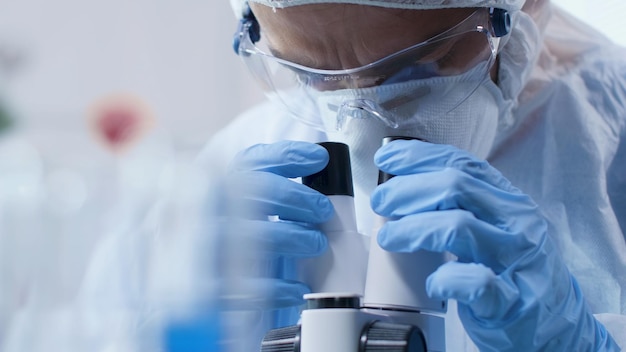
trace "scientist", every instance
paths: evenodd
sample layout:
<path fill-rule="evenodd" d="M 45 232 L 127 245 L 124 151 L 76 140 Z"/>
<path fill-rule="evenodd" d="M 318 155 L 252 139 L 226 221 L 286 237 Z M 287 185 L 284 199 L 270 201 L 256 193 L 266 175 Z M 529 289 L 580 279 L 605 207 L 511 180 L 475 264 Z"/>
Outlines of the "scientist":
<path fill-rule="evenodd" d="M 277 259 L 264 284 L 275 287 L 276 308 L 300 304 L 307 285 L 292 280 L 294 258 L 319 255 L 326 247 L 325 237 L 313 225 L 329 220 L 333 208 L 326 197 L 290 180 L 320 171 L 329 160 L 326 151 L 312 142 L 332 139 L 350 145 L 359 225 L 361 232 L 371 235 L 373 213 L 394 219 L 381 228 L 379 243 L 387 251 L 412 252 L 422 249 L 453 253 L 458 259 L 442 265 L 425 283 L 429 296 L 455 301 L 462 328 L 456 337 L 447 331 L 450 350 L 475 348 L 485 351 L 617 351 L 626 346 L 626 142 L 626 52 L 546 0 L 230 0 L 241 21 L 234 47 L 271 98 L 234 121 L 210 142 L 202 156 L 214 169 L 230 164 L 229 182 L 245 184 L 244 198 L 255 205 L 255 214 L 247 219 L 254 226 L 251 238 L 273 250 Z M 426 141 L 398 140 L 381 147 L 382 137 L 389 135 L 412 136 Z M 294 324 L 297 315 L 277 314 L 275 325 Z M 398 176 L 377 187 L 377 169 Z M 458 335 L 471 338 L 464 345 Z"/>

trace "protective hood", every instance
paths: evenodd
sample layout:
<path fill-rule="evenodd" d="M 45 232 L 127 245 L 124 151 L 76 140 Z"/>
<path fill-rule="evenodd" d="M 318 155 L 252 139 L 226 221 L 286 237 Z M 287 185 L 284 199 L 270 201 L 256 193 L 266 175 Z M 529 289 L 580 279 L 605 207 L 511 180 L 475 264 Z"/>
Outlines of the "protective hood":
<path fill-rule="evenodd" d="M 394 8 L 415 9 L 419 10 L 449 8 L 472 7 L 493 7 L 505 9 L 512 12 L 520 10 L 527 0 L 250 0 L 273 8 L 281 8 L 308 4 L 331 3 L 340 3 L 376 6 Z M 242 6 L 249 0 L 230 0 L 236 15 L 240 17 L 242 13 Z"/>
<path fill-rule="evenodd" d="M 507 106 L 510 112 L 520 104 L 518 100 L 527 84 L 536 65 L 543 47 L 543 34 L 546 26 L 551 16 L 550 0 L 527 0 L 523 5 L 522 10 L 511 13 L 512 21 L 512 29 L 510 34 L 502 44 L 499 53 L 498 85 L 501 90 Z M 503 132 L 515 124 L 512 113 L 504 114 L 499 124 L 500 134 L 504 136 Z"/>

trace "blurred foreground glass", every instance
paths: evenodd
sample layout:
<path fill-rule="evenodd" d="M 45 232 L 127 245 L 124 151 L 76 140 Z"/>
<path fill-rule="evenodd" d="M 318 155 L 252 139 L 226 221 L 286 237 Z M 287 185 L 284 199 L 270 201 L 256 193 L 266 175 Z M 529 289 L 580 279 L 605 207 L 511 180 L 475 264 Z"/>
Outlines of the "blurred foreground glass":
<path fill-rule="evenodd" d="M 123 281 L 127 278 L 117 275 L 123 271 L 132 271 L 140 261 L 115 263 L 114 259 L 126 259 L 121 249 L 110 245 L 115 237 L 126 236 L 129 241 L 138 241 L 132 231 L 158 195 L 159 178 L 165 171 L 156 167 L 168 150 L 157 142 L 123 158 L 117 158 L 96 144 L 86 129 L 32 129 L 15 129 L 0 137 L 0 283 L 3 287 L 0 311 L 2 351 L 44 351 L 51 346 L 68 351 L 92 350 L 112 343 L 129 344 L 132 336 L 131 322 L 135 315 L 131 294 L 137 284 Z M 153 172 L 152 177 L 142 180 L 143 174 Z"/>
<path fill-rule="evenodd" d="M 241 230 L 231 213 L 244 210 L 227 206 L 235 195 L 220 189 L 220 183 L 213 181 L 210 170 L 199 168 L 194 161 L 194 152 L 174 148 L 165 133 L 151 133 L 123 153 L 114 153 L 99 144 L 84 125 L 56 129 L 14 129 L 0 137 L 0 286 L 0 351 L 9 352 L 62 350 L 67 351 L 247 351 L 257 342 L 254 338 L 246 339 L 253 330 L 264 331 L 262 312 L 267 293 L 248 283 L 262 272 L 265 258 L 251 244 L 241 240 Z"/>

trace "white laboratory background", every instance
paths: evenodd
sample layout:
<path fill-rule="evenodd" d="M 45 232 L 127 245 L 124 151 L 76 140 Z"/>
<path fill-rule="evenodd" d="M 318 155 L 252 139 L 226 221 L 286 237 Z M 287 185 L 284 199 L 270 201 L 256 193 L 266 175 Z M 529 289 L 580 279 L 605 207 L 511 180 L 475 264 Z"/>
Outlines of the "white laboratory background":
<path fill-rule="evenodd" d="M 261 96 L 232 49 L 231 43 L 237 22 L 226 0 L 90 0 L 6 0 L 0 2 L 0 59 L 3 69 L 0 73 L 0 80 L 11 107 L 12 117 L 22 126 L 44 125 L 48 128 L 78 128 L 87 121 L 89 108 L 95 103 L 112 95 L 131 96 L 151 109 L 156 126 L 168 131 L 176 141 L 193 145 L 201 144 L 216 130 L 238 113 L 259 100 Z"/>
<path fill-rule="evenodd" d="M 587 0 L 552 0 L 553 3 L 566 9 L 573 14 L 587 22 L 608 36 L 614 41 L 626 47 L 626 28 L 623 24 L 623 17 L 626 13 L 626 2 L 622 0 L 605 0 L 601 1 Z"/>

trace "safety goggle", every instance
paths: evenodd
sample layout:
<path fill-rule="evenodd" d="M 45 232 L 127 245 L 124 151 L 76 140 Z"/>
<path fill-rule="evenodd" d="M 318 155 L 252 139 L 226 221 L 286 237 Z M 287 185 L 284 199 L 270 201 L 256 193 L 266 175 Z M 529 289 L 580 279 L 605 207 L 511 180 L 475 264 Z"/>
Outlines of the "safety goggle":
<path fill-rule="evenodd" d="M 489 71 L 496 57 L 500 38 L 510 32 L 510 18 L 506 10 L 494 8 L 479 8 L 461 22 L 438 35 L 363 66 L 338 70 L 331 70 L 308 67 L 272 55 L 271 50 L 264 39 L 259 25 L 249 7 L 239 24 L 233 43 L 236 53 L 240 56 L 271 98 L 277 98 L 285 104 L 293 114 L 310 123 L 315 119 L 316 112 L 309 108 L 304 108 L 307 104 L 302 98 L 315 99 L 315 92 L 335 91 L 345 89 L 356 89 L 393 84 L 416 80 L 434 80 L 443 77 L 458 76 L 473 70 L 470 79 L 476 81 L 476 87 L 485 79 L 489 77 Z M 461 102 L 464 98 L 457 94 L 448 94 Z M 468 96 L 474 90 L 465 88 Z M 424 95 L 422 91 L 421 96 L 407 98 L 420 98 Z"/>

